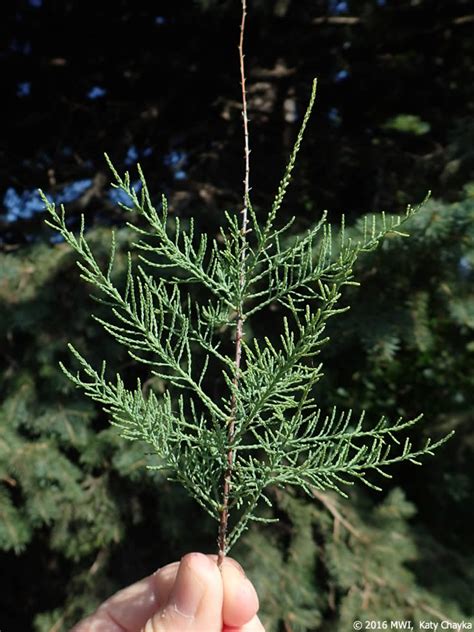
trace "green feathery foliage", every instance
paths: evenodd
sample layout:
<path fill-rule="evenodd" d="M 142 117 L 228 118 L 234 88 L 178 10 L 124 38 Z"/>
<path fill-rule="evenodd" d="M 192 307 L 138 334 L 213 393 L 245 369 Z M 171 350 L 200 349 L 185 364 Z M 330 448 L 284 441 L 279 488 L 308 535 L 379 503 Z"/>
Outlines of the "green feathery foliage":
<path fill-rule="evenodd" d="M 269 485 L 300 487 L 311 496 L 314 490 L 339 489 L 357 479 L 371 486 L 370 473 L 386 475 L 385 467 L 406 460 L 417 463 L 420 456 L 432 453 L 446 438 L 417 447 L 397 437 L 421 418 L 391 421 L 384 417 L 370 427 L 363 426 L 364 414 L 353 420 L 351 413 L 334 409 L 326 415 L 317 404 L 315 387 L 322 375 L 322 364 L 315 361 L 327 339 L 324 334 L 328 319 L 349 309 L 339 305 L 343 286 L 354 285 L 353 266 L 360 254 L 373 250 L 387 234 L 403 235 L 399 228 L 418 209 L 408 208 L 404 217 L 381 215 L 365 221 L 360 239 L 346 237 L 343 227 L 335 241 L 325 215 L 303 235 L 291 239 L 292 220 L 282 227 L 277 224 L 278 212 L 284 200 L 297 155 L 314 102 L 316 83 L 292 154 L 271 209 L 262 223 L 248 200 L 249 227 L 243 232 L 237 216 L 227 213 L 218 239 L 196 234 L 193 219 L 185 231 L 177 217 L 171 220 L 164 196 L 158 209 L 153 203 L 140 167 L 141 193 L 133 189 L 128 172 L 122 178 L 110 163 L 116 186 L 130 198 L 131 204 L 123 207 L 140 215 L 148 224 L 144 228 L 128 224 L 138 235 L 129 255 L 126 286 L 120 289 L 114 280 L 115 238 L 113 234 L 108 266 L 102 269 L 86 238 L 83 220 L 78 236 L 67 227 L 64 207 L 58 209 L 44 196 L 50 224 L 78 254 L 81 277 L 99 291 L 99 300 L 110 307 L 110 319 L 95 317 L 108 333 L 165 385 L 163 393 L 145 392 L 141 381 L 129 389 L 119 374 L 112 380 L 106 376 L 106 365 L 95 369 L 75 347 L 70 348 L 81 368 L 77 375 L 62 367 L 69 378 L 93 400 L 100 402 L 125 439 L 144 441 L 161 459 L 155 467 L 167 471 L 171 479 L 179 482 L 213 518 L 219 519 L 223 501 L 221 485 L 232 452 L 232 480 L 229 502 L 233 520 L 227 543 L 227 553 L 251 521 L 268 521 L 258 513 L 259 499 L 271 503 L 265 491 Z M 277 305 L 282 314 L 280 335 L 242 340 L 242 366 L 237 367 L 230 342 L 239 314 L 245 324 L 262 317 L 262 309 Z M 216 372 L 222 377 L 217 398 L 210 377 Z M 191 291 L 191 284 L 198 284 L 205 299 L 197 301 Z M 232 420 L 235 430 L 229 437 L 228 425 Z"/>
<path fill-rule="evenodd" d="M 469 560 L 465 555 L 447 554 L 429 536 L 427 532 L 414 529 L 409 524 L 417 509 L 408 501 L 402 490 L 395 487 L 378 505 L 359 492 L 352 495 L 349 501 L 337 498 L 333 493 L 318 492 L 311 503 L 288 491 L 275 493 L 275 504 L 282 515 L 283 537 L 280 528 L 270 528 L 265 536 L 256 529 L 251 529 L 239 549 L 239 557 L 246 559 L 246 567 L 261 596 L 260 618 L 268 632 L 290 629 L 296 632 L 343 632 L 353 628 L 354 621 L 385 621 L 390 630 L 390 621 L 411 621 L 414 630 L 419 629 L 421 621 L 465 621 L 468 626 L 474 623 L 470 606 L 472 602 L 469 579 Z M 420 561 L 429 558 L 431 554 L 434 558 L 444 555 L 444 562 L 452 573 L 453 590 L 441 598 L 438 591 L 414 572 Z M 460 606 L 462 591 L 466 612 Z M 428 572 L 432 575 L 433 564 Z"/>

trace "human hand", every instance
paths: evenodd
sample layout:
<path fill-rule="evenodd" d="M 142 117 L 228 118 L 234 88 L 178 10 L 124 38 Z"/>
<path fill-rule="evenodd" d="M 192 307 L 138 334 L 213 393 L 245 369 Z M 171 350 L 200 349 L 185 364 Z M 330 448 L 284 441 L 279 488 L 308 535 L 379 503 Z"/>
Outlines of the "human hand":
<path fill-rule="evenodd" d="M 256 591 L 237 562 L 230 558 L 225 559 L 220 573 L 216 563 L 216 556 L 192 553 L 183 557 L 180 562 L 170 564 L 160 569 L 152 575 L 118 592 L 102 604 L 95 613 L 74 626 L 71 632 L 265 632 L 257 614 L 259 605 Z"/>

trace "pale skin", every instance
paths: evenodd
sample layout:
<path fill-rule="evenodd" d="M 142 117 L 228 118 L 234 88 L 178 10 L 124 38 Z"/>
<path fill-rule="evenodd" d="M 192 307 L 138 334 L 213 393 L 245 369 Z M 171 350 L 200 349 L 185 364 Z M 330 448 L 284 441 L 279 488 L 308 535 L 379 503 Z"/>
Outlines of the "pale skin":
<path fill-rule="evenodd" d="M 257 614 L 259 603 L 255 589 L 238 563 L 231 558 L 225 558 L 219 571 L 216 562 L 216 556 L 197 553 L 190 553 L 177 562 L 167 565 L 153 574 L 118 592 L 102 604 L 95 613 L 78 623 L 70 632 L 265 632 Z"/>

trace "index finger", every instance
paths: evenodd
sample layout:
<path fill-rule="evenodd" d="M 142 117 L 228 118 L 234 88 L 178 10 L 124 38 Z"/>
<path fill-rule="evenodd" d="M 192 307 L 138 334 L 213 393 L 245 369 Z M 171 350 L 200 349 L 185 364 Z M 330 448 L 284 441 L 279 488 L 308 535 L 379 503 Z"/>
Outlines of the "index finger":
<path fill-rule="evenodd" d="M 163 567 L 151 575 L 119 591 L 103 603 L 96 612 L 74 626 L 71 632 L 135 632 L 143 627 L 150 618 L 166 603 L 175 579 L 179 563 L 177 562 Z"/>

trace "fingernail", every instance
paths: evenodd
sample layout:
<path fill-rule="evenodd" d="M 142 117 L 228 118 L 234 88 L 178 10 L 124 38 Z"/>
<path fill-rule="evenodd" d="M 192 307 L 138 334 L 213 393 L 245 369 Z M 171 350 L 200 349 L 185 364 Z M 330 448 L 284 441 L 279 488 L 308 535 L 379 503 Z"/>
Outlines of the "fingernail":
<path fill-rule="evenodd" d="M 175 586 L 173 592 L 173 599 L 175 610 L 185 617 L 190 618 L 195 616 L 206 591 L 206 586 L 204 578 L 205 573 L 209 571 L 211 563 L 204 554 L 195 553 L 188 555 L 181 561 L 176 580 Z"/>

